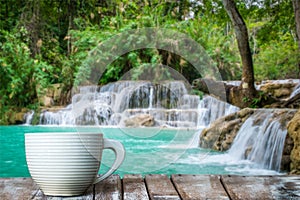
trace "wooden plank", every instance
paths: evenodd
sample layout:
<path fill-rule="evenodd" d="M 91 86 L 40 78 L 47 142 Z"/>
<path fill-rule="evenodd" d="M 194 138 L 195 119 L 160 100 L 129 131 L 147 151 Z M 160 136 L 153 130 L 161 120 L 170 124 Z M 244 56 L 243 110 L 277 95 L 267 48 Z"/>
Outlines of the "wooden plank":
<path fill-rule="evenodd" d="M 299 200 L 300 198 L 300 176 L 275 176 L 269 178 L 268 181 L 269 186 L 272 196 L 273 199 L 287 199 L 291 200 L 295 199 Z"/>
<path fill-rule="evenodd" d="M 95 187 L 95 199 L 104 200 L 121 200 L 122 198 L 122 189 L 121 180 L 119 175 L 111 175 L 111 176 L 96 184 Z"/>
<path fill-rule="evenodd" d="M 180 199 L 180 196 L 183 200 L 210 199 L 229 199 L 226 195 L 225 188 L 231 199 L 283 199 L 296 200 L 300 199 L 300 176 L 243 176 L 223 175 L 220 182 L 219 176 L 215 175 L 172 175 L 171 180 L 165 175 L 147 175 L 144 180 L 141 175 L 125 175 L 123 179 L 123 184 L 124 200 L 129 200 L 142 199 L 148 200 L 147 188 L 151 199 Z M 122 181 L 118 175 L 114 175 L 90 188 L 85 195 L 73 197 L 57 197 L 45 196 L 31 178 L 0 178 L 0 200 L 20 199 L 51 200 L 75 200 L 98 199 L 122 199 Z"/>
<path fill-rule="evenodd" d="M 36 194 L 38 190 L 38 186 L 35 184 L 31 178 L 1 178 L 0 181 L 0 191 L 1 191 L 0 195 L 0 199 L 3 200 L 13 200 L 11 199 L 17 200 L 30 199 Z"/>
<path fill-rule="evenodd" d="M 300 199 L 300 176 L 255 176 L 257 177 L 249 176 L 231 176 L 222 176 L 221 180 L 222 180 L 224 186 L 232 199 Z"/>
<path fill-rule="evenodd" d="M 38 191 L 34 197 L 31 199 L 36 200 L 93 200 L 94 195 L 93 192 L 93 186 L 91 186 L 85 193 L 85 194 L 78 196 L 63 197 L 55 196 L 48 196 L 43 194 L 42 190 L 38 190 Z"/>
<path fill-rule="evenodd" d="M 163 200 L 161 199 L 168 200 L 179 200 L 180 198 L 177 192 L 170 179 L 165 175 L 154 174 L 152 175 L 148 175 L 145 177 L 146 185 L 147 186 L 149 195 L 151 200 Z"/>
<path fill-rule="evenodd" d="M 251 176 L 245 176 L 227 175 L 223 175 L 225 176 L 221 176 L 221 180 L 226 190 L 230 196 L 233 200 L 240 199 L 272 199 L 270 188 L 268 184 L 268 179 L 272 178 L 271 177 L 259 176 L 255 177 Z"/>
<path fill-rule="evenodd" d="M 191 200 L 212 199 L 229 199 L 229 198 L 220 181 L 220 177 L 216 175 L 182 175 L 178 174 L 180 175 L 172 175 L 171 178 L 176 188 L 180 195 L 183 200 Z"/>
<path fill-rule="evenodd" d="M 142 175 L 124 175 L 123 180 L 123 196 L 124 200 L 149 200 L 149 199 L 145 183 L 143 178 Z"/>

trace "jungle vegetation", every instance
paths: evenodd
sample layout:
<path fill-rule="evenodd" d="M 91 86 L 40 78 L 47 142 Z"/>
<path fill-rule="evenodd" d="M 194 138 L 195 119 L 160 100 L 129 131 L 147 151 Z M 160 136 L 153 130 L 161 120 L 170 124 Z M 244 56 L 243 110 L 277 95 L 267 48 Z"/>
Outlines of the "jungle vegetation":
<path fill-rule="evenodd" d="M 224 4 L 225 0 L 210 1 L 206 0 L 182 0 L 178 1 L 160 0 L 29 0 L 1 0 L 0 11 L 0 99 L 1 120 L 8 110 L 25 107 L 32 109 L 38 108 L 38 95 L 42 94 L 45 88 L 52 84 L 57 83 L 62 85 L 63 94 L 60 101 L 62 105 L 69 103 L 70 99 L 68 95 L 73 86 L 79 69 L 84 63 L 88 53 L 100 43 L 117 34 L 127 30 L 148 27 L 158 27 L 174 30 L 186 34 L 202 46 L 214 62 L 221 74 L 223 80 L 241 80 L 243 66 L 238 46 L 234 25 L 226 11 Z M 248 0 L 234 0 L 235 4 L 247 27 L 249 44 L 253 65 L 255 81 L 271 79 L 282 79 L 299 78 L 299 52 L 297 30 L 297 15 L 295 11 L 299 1 L 295 0 L 260 0 L 256 1 Z M 103 84 L 118 80 L 127 72 L 132 69 L 136 76 L 145 69 L 146 63 L 168 65 L 179 72 L 190 82 L 200 76 L 191 64 L 178 55 L 159 49 L 142 49 L 129 52 L 118 58 L 108 66 L 98 83 Z"/>

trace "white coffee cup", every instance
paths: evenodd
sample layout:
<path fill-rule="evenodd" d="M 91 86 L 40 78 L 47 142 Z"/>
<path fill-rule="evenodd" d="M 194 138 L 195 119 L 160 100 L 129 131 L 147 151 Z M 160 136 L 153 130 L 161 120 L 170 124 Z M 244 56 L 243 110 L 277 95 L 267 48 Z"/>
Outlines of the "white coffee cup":
<path fill-rule="evenodd" d="M 111 175 L 123 162 L 125 155 L 125 151 L 123 145 L 116 140 L 104 139 L 102 133 L 88 133 L 66 132 L 55 132 L 50 133 L 25 133 L 25 143 L 26 159 L 29 171 L 33 179 L 41 189 L 45 195 L 58 196 L 74 196 L 83 194 L 88 189 L 91 184 L 95 184 Z M 115 160 L 112 166 L 105 174 L 98 176 L 102 155 L 103 149 L 111 149 L 115 154 Z"/>

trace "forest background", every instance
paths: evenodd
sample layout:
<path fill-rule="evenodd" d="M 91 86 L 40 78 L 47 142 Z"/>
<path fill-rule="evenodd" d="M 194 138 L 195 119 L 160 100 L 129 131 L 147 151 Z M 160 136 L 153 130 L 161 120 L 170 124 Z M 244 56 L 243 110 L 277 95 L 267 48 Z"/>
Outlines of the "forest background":
<path fill-rule="evenodd" d="M 212 59 L 219 70 L 223 80 L 241 80 L 242 70 L 241 60 L 232 24 L 225 10 L 221 0 L 212 1 L 204 0 L 195 1 L 185 0 L 178 1 L 158 0 L 141 0 L 137 1 L 123 0 L 52 0 L 48 1 L 40 0 L 1 0 L 0 11 L 0 124 L 7 124 L 8 113 L 15 112 L 21 108 L 38 109 L 40 105 L 38 97 L 43 94 L 49 85 L 59 83 L 62 91 L 60 99 L 60 105 L 70 104 L 70 95 L 79 67 L 85 64 L 88 53 L 100 43 L 121 32 L 127 30 L 148 27 L 155 27 L 171 29 L 186 34 L 201 45 Z M 275 79 L 288 79 L 299 78 L 299 53 L 292 0 L 253 0 L 235 0 L 237 7 L 247 25 L 256 81 Z M 159 49 L 144 49 L 129 52 L 120 57 L 107 67 L 98 84 L 104 84 L 119 80 L 123 74 L 131 70 L 135 78 L 149 67 L 146 63 L 167 65 L 178 71 L 190 82 L 201 76 L 191 64 L 178 55 Z M 169 38 L 175 42 L 176 38 Z"/>

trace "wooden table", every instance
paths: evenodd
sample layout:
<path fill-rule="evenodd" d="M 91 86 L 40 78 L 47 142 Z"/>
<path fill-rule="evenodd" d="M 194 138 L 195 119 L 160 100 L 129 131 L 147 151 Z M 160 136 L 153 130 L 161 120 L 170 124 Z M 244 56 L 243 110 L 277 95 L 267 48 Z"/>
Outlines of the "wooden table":
<path fill-rule="evenodd" d="M 86 193 L 82 196 L 62 198 L 58 197 L 45 196 L 31 178 L 0 178 L 0 200 L 7 200 L 29 199 L 40 200 L 49 199 L 53 200 L 68 199 L 76 200 L 99 199 L 104 200 L 108 199 L 117 200 L 145 200 L 149 199 L 154 200 L 174 200 L 181 199 L 185 200 L 210 199 L 274 199 L 293 199 L 297 200 L 300 199 L 300 176 L 248 176 L 226 175 L 185 175 L 175 174 L 170 176 L 153 174 L 143 177 L 140 175 L 124 175 L 123 179 L 116 175 L 111 176 L 102 182 L 90 187 Z"/>

